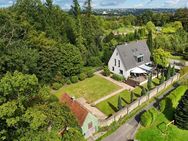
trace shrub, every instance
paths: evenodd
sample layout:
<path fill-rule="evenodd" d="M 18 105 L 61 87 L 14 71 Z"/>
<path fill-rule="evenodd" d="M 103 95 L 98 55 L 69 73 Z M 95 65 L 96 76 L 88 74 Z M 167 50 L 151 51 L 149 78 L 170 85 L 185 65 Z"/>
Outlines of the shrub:
<path fill-rule="evenodd" d="M 102 64 L 102 62 L 99 57 L 92 57 L 88 59 L 88 66 L 97 67 L 97 66 L 101 66 Z"/>
<path fill-rule="evenodd" d="M 148 111 L 144 112 L 141 116 L 141 125 L 145 127 L 147 127 L 151 125 L 152 121 L 152 114 L 149 112 Z"/>
<path fill-rule="evenodd" d="M 79 76 L 79 80 L 82 81 L 86 79 L 87 77 L 88 76 L 84 73 L 81 73 Z"/>
<path fill-rule="evenodd" d="M 180 75 L 182 76 L 186 74 L 187 72 L 188 74 L 188 65 L 187 67 L 183 67 L 180 71 Z"/>
<path fill-rule="evenodd" d="M 158 113 L 157 109 L 153 108 L 152 108 L 147 112 L 150 112 L 152 116 L 152 123 L 156 120 Z"/>
<path fill-rule="evenodd" d="M 72 84 L 73 83 L 77 83 L 78 81 L 78 77 L 76 76 L 72 76 L 71 79 Z"/>
<path fill-rule="evenodd" d="M 111 73 L 109 69 L 107 68 L 109 67 L 104 67 L 103 71 L 103 75 L 106 76 L 110 76 L 110 72 Z"/>
<path fill-rule="evenodd" d="M 116 74 L 113 74 L 112 78 L 118 81 L 123 81 L 124 79 L 124 77 Z"/>
<path fill-rule="evenodd" d="M 166 100 L 164 98 L 161 102 L 160 100 L 159 106 L 159 110 L 162 112 L 165 110 L 166 106 Z"/>
<path fill-rule="evenodd" d="M 94 76 L 94 72 L 91 70 L 87 72 L 87 76 L 90 78 Z"/>
<path fill-rule="evenodd" d="M 66 84 L 69 85 L 72 83 L 70 79 L 66 79 Z"/>
<path fill-rule="evenodd" d="M 55 83 L 52 84 L 52 89 L 56 90 L 60 89 L 63 85 L 60 83 L 55 82 Z"/>

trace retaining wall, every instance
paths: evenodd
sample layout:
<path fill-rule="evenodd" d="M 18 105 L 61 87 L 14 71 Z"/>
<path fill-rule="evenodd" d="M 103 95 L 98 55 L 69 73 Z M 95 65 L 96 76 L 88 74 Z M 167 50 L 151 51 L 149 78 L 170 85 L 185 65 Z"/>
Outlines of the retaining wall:
<path fill-rule="evenodd" d="M 162 84 L 156 87 L 152 90 L 149 93 L 148 91 L 148 95 L 143 96 L 137 99 L 137 100 L 123 108 L 123 109 L 115 113 L 110 117 L 104 120 L 99 120 L 100 126 L 101 127 L 109 126 L 111 124 L 115 121 L 117 121 L 121 118 L 128 114 L 139 106 L 142 105 L 142 104 L 155 96 L 161 91 L 166 88 L 173 83 L 178 80 L 179 80 L 180 76 L 180 74 L 176 74 L 176 75 L 172 77 L 168 80 L 166 81 Z"/>

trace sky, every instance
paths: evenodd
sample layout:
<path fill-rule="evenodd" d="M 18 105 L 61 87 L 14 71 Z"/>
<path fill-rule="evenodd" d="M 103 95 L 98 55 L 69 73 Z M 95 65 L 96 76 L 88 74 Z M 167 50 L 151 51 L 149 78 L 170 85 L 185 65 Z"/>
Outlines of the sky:
<path fill-rule="evenodd" d="M 188 7 L 188 0 L 92 0 L 92 4 L 93 8 L 181 8 Z M 61 6 L 61 7 L 65 9 L 69 9 L 71 4 L 72 4 L 72 0 L 52 0 L 55 2 L 53 3 Z M 17 0 L 0 0 L 0 7 L 6 7 L 11 5 Z M 83 6 L 85 0 L 77 0 L 79 1 L 81 6 Z M 44 1 L 46 0 L 41 0 Z"/>

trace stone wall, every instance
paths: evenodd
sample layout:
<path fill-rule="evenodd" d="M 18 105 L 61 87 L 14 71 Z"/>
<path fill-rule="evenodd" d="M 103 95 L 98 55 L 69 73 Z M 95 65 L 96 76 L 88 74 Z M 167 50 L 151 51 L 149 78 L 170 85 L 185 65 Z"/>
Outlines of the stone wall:
<path fill-rule="evenodd" d="M 99 124 L 101 128 L 102 127 L 108 126 L 114 122 L 114 121 L 118 121 L 118 120 L 126 115 L 127 115 L 132 111 L 142 104 L 155 96 L 161 91 L 166 88 L 173 83 L 178 80 L 179 80 L 180 76 L 180 74 L 176 74 L 176 75 L 172 77 L 168 80 L 166 81 L 162 84 L 158 86 L 149 92 L 148 91 L 148 95 L 143 96 L 137 99 L 137 100 L 123 108 L 123 109 L 115 113 L 110 117 L 104 120 L 99 120 Z"/>

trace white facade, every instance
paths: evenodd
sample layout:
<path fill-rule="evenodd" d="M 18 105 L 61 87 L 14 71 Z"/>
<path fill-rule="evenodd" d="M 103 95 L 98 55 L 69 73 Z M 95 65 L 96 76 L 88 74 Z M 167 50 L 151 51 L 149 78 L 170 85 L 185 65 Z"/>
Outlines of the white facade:
<path fill-rule="evenodd" d="M 139 67 L 143 65 L 143 64 L 139 66 L 135 66 L 135 67 L 128 70 L 126 70 L 125 65 L 127 64 L 123 64 L 123 63 L 120 56 L 118 51 L 117 48 L 116 48 L 113 53 L 108 63 L 108 67 L 109 69 L 112 73 L 124 76 L 125 79 L 128 79 L 131 74 L 132 71 Z M 148 62 L 148 63 L 152 63 L 150 62 L 152 61 Z"/>
<path fill-rule="evenodd" d="M 124 76 L 126 79 L 130 76 L 130 71 L 126 70 L 123 63 L 122 62 L 122 61 L 117 50 L 117 48 L 116 48 L 113 53 L 108 63 L 108 67 L 110 71 L 116 74 Z"/>

